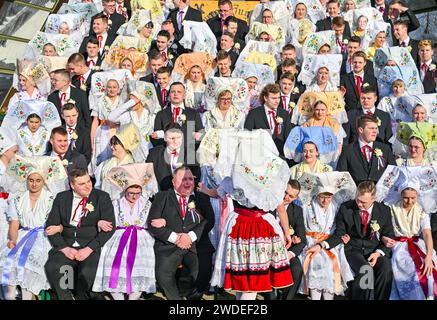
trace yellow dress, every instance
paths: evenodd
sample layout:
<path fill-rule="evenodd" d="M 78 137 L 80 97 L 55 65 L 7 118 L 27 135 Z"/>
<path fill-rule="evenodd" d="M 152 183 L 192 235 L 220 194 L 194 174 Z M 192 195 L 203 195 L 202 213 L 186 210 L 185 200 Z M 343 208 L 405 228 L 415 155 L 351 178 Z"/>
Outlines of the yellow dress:
<path fill-rule="evenodd" d="M 307 172 L 312 173 L 321 173 L 334 171 L 332 167 L 323 163 L 319 160 L 316 160 L 316 163 L 313 170 L 311 170 L 310 166 L 302 161 L 302 162 L 296 165 L 291 168 L 291 179 L 299 179 L 303 174 Z"/>

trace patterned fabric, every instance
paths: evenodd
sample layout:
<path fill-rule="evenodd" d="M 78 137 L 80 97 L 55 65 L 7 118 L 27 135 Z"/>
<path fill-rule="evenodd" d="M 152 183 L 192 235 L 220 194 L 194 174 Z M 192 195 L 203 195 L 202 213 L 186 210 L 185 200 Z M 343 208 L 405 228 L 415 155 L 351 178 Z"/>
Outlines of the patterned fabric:
<path fill-rule="evenodd" d="M 183 37 L 178 41 L 185 49 L 194 51 L 195 52 L 204 52 L 209 54 L 213 58 L 215 58 L 217 53 L 217 40 L 209 27 L 206 22 L 198 22 L 194 21 L 184 20 L 183 23 L 184 33 Z"/>
<path fill-rule="evenodd" d="M 50 14 L 47 18 L 45 25 L 45 32 L 59 34 L 59 29 L 62 24 L 67 24 L 70 31 L 70 33 L 76 31 L 81 31 L 81 27 L 82 23 L 81 15 L 79 14 L 69 13 L 71 14 Z"/>
<path fill-rule="evenodd" d="M 59 56 L 68 57 L 72 54 L 77 52 L 77 50 L 80 46 L 83 39 L 83 37 L 79 32 L 75 32 L 69 35 L 57 34 L 53 33 L 37 32 L 33 38 L 29 42 L 25 52 L 24 58 L 30 59 L 34 59 L 39 56 L 42 52 L 43 48 L 45 44 L 50 43 L 54 45 Z"/>
<path fill-rule="evenodd" d="M 323 67 L 329 70 L 330 83 L 337 87 L 340 85 L 340 71 L 342 63 L 342 55 L 338 54 L 333 54 L 319 55 L 315 54 L 308 54 L 304 56 L 304 60 L 301 71 L 298 77 L 298 81 L 301 81 L 304 85 L 309 85 L 315 82 L 319 69 Z"/>
<path fill-rule="evenodd" d="M 232 94 L 232 105 L 241 111 L 245 109 L 249 106 L 249 93 L 248 86 L 245 80 L 240 78 L 220 77 L 213 77 L 208 80 L 206 87 L 205 94 L 206 110 L 212 110 L 217 107 L 218 99 L 219 94 L 225 90 L 229 90 Z"/>
<path fill-rule="evenodd" d="M 192 67 L 196 65 L 200 67 L 206 78 L 209 78 L 213 74 L 215 66 L 215 62 L 210 54 L 206 52 L 194 52 L 190 53 L 185 53 L 179 56 L 176 60 L 175 65 L 172 72 L 172 77 L 178 80 L 182 80 L 188 73 Z"/>

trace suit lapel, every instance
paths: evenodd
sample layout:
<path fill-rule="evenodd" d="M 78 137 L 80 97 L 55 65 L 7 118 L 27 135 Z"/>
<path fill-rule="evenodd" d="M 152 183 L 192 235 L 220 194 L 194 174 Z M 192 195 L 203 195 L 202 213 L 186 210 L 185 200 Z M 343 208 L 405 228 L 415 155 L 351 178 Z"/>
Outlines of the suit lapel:
<path fill-rule="evenodd" d="M 178 214 L 178 216 L 183 222 L 181 209 L 178 201 L 175 190 L 173 189 L 170 194 L 171 200 L 173 201 L 173 205 L 176 207 Z"/>
<path fill-rule="evenodd" d="M 72 212 L 73 196 L 73 192 L 71 191 L 66 194 L 66 198 L 64 203 L 62 204 L 65 206 L 63 211 L 65 212 L 67 221 L 66 222 L 68 226 L 70 223 Z"/>
<path fill-rule="evenodd" d="M 349 75 L 349 80 L 352 87 L 354 91 L 355 97 L 356 95 L 357 100 L 359 100 L 358 92 L 357 89 L 354 77 L 354 74 L 353 73 L 349 73 L 350 77 Z M 363 80 L 364 82 L 364 79 Z"/>
<path fill-rule="evenodd" d="M 365 158 L 364 157 L 363 153 L 362 153 L 358 142 L 355 142 L 355 146 L 356 145 L 353 149 L 355 153 L 355 154 L 360 160 L 362 164 L 363 168 L 366 172 L 367 174 L 368 170 L 369 164 Z"/>
<path fill-rule="evenodd" d="M 361 238 L 364 236 L 363 233 L 363 227 L 362 225 L 360 212 L 359 208 L 355 205 L 355 207 L 353 213 L 353 217 L 356 228 L 358 233 Z"/>
<path fill-rule="evenodd" d="M 270 130 L 270 126 L 268 121 L 267 116 L 265 112 L 264 106 L 263 106 L 258 109 L 260 109 L 259 113 L 260 112 L 261 117 L 263 120 L 266 127 L 266 128 Z"/>

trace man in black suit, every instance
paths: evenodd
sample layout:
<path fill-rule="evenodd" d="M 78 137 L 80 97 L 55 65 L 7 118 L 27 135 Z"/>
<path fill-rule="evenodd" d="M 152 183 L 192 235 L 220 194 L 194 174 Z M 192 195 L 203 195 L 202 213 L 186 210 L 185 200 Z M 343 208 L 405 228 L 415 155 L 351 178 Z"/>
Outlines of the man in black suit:
<path fill-rule="evenodd" d="M 99 44 L 99 54 L 102 60 L 103 60 L 106 53 L 105 47 L 110 46 L 114 42 L 116 35 L 112 34 L 108 32 L 108 20 L 107 16 L 102 13 L 92 17 L 94 18 L 91 27 L 93 31 L 93 34 L 85 37 L 83 40 L 79 49 L 79 53 L 85 53 L 87 44 L 90 38 L 94 38 L 98 40 Z"/>
<path fill-rule="evenodd" d="M 334 30 L 333 27 L 333 19 L 337 17 L 341 17 L 340 14 L 340 4 L 338 0 L 329 0 L 327 3 L 327 12 L 329 16 L 327 18 L 320 20 L 316 22 L 316 31 Z M 348 22 L 343 20 L 344 24 L 343 35 L 343 39 L 341 40 L 348 39 L 351 37 L 351 32 L 350 27 Z"/>
<path fill-rule="evenodd" d="M 397 165 L 390 147 L 387 145 L 376 141 L 378 130 L 378 121 L 375 116 L 363 115 L 357 119 L 358 135 L 358 140 L 346 146 L 343 146 L 342 152 L 337 163 L 336 171 L 348 171 L 357 184 L 362 181 L 369 180 L 376 182 L 379 180 L 387 165 Z"/>
<path fill-rule="evenodd" d="M 352 63 L 352 72 L 340 76 L 340 85 L 345 89 L 345 93 L 344 98 L 347 110 L 355 109 L 359 108 L 359 103 L 362 90 L 366 87 L 370 87 L 377 88 L 377 83 L 376 79 L 373 74 L 365 73 L 365 66 L 367 63 L 366 55 L 363 51 L 358 51 L 353 54 Z"/>
<path fill-rule="evenodd" d="M 91 145 L 90 130 L 78 124 L 77 121 L 79 114 L 77 107 L 71 103 L 66 103 L 62 109 L 62 113 L 61 117 L 65 122 L 65 129 L 67 130 L 69 147 L 70 150 L 75 151 L 85 156 L 88 165 L 91 160 Z"/>
<path fill-rule="evenodd" d="M 419 60 L 418 55 L 418 46 L 419 40 L 411 39 L 408 34 L 408 25 L 409 25 L 408 21 L 403 20 L 399 20 L 394 23 L 393 29 L 394 41 L 398 46 L 407 48 L 416 64 L 417 64 Z"/>
<path fill-rule="evenodd" d="M 305 86 L 301 83 L 296 80 L 294 75 L 290 72 L 286 72 L 281 75 L 279 82 L 279 84 L 281 91 L 281 99 L 278 108 L 283 109 L 288 112 L 291 116 L 293 109 L 296 106 L 301 94 L 305 91 Z"/>
<path fill-rule="evenodd" d="M 281 98 L 280 89 L 277 84 L 267 84 L 260 94 L 260 100 L 263 105 L 264 106 L 250 110 L 245 120 L 244 128 L 249 130 L 260 129 L 267 129 L 269 131 L 281 157 L 281 158 L 285 159 L 283 150 L 285 142 L 292 128 L 291 119 L 289 113 L 283 109 L 278 108 Z"/>
<path fill-rule="evenodd" d="M 412 32 L 416 30 L 420 27 L 420 23 L 413 11 L 409 9 L 404 1 L 400 0 L 391 0 L 389 4 L 387 20 L 384 20 L 390 24 L 392 31 L 392 37 L 394 41 L 393 45 L 396 46 L 400 43 L 395 39 L 394 32 L 394 23 L 399 20 L 406 21 L 408 24 L 408 33 Z"/>
<path fill-rule="evenodd" d="M 231 61 L 231 69 L 233 69 L 238 58 L 239 54 L 239 50 L 238 50 L 234 47 L 235 45 L 235 41 L 234 36 L 230 33 L 226 31 L 225 31 L 221 37 L 220 38 L 218 44 L 218 51 L 222 50 L 228 53 L 230 57 Z"/>
<path fill-rule="evenodd" d="M 361 51 L 361 40 L 360 38 L 356 36 L 352 36 L 349 40 L 347 46 L 347 53 L 343 54 L 342 66 L 341 67 L 340 73 L 341 75 L 349 73 L 353 71 L 352 61 L 353 55 L 356 52 Z M 374 75 L 374 73 L 373 62 L 367 59 L 366 58 L 366 63 L 364 69 L 364 73 L 370 75 Z"/>
<path fill-rule="evenodd" d="M 92 69 L 95 70 L 99 70 L 101 65 L 103 61 L 103 57 L 100 53 L 99 42 L 96 38 L 89 38 L 86 44 L 86 52 L 82 53 L 86 61 L 87 66 Z"/>
<path fill-rule="evenodd" d="M 170 37 L 169 40 L 168 47 L 178 56 L 184 53 L 190 52 L 190 50 L 186 49 L 181 45 L 176 37 L 175 32 L 176 32 L 172 22 L 170 19 L 166 19 L 161 25 L 161 30 L 169 32 Z M 151 48 L 156 48 L 156 42 L 154 39 L 151 44 Z"/>
<path fill-rule="evenodd" d="M 93 285 L 102 247 L 111 237 L 115 231 L 114 227 L 110 232 L 99 231 L 97 224 L 99 220 L 109 221 L 115 227 L 115 220 L 114 211 L 110 197 L 107 193 L 93 188 L 91 180 L 86 170 L 78 169 L 70 171 L 69 176 L 71 190 L 59 193 L 56 197 L 46 223 L 46 227 L 62 225 L 62 232 L 47 236 L 53 248 L 49 251 L 49 256 L 45 266 L 47 277 L 51 287 L 55 292 L 57 299 L 62 300 L 73 300 L 72 289 L 76 300 L 87 300 Z"/>
<path fill-rule="evenodd" d="M 238 20 L 236 17 L 232 16 L 228 16 L 225 20 L 224 27 L 225 31 L 233 35 L 234 39 L 234 46 L 233 48 L 238 55 L 244 48 L 245 46 L 245 39 L 240 39 L 237 34 L 238 30 Z"/>
<path fill-rule="evenodd" d="M 190 0 L 172 0 L 175 5 L 175 9 L 169 13 L 169 17 L 171 20 L 175 29 L 175 36 L 178 41 L 183 37 L 184 33 L 183 28 L 183 21 L 193 21 L 202 22 L 202 15 L 200 11 L 190 6 Z"/>
<path fill-rule="evenodd" d="M 84 155 L 75 150 L 71 150 L 67 130 L 63 127 L 57 127 L 52 130 L 49 142 L 50 142 L 48 149 L 45 155 L 53 156 L 58 157 L 63 161 L 65 169 L 69 172 L 75 169 L 87 169 L 88 165 L 87 160 Z"/>
<path fill-rule="evenodd" d="M 377 9 L 383 15 L 383 19 L 386 23 L 388 20 L 388 18 L 389 6 L 385 4 L 385 0 L 371 0 L 371 6 Z"/>
<path fill-rule="evenodd" d="M 216 37 L 218 39 L 222 34 L 225 28 L 224 26 L 226 18 L 230 16 L 234 16 L 232 2 L 229 0 L 219 0 L 218 5 L 218 9 L 219 15 L 209 19 L 207 22 L 208 25 Z M 246 22 L 242 20 L 237 18 L 238 29 L 236 35 L 237 39 L 245 39 L 245 37 L 249 31 L 248 26 Z"/>
<path fill-rule="evenodd" d="M 167 105 L 169 92 L 170 91 L 171 73 L 171 69 L 168 67 L 162 67 L 157 70 L 157 72 L 156 76 L 158 85 L 155 87 L 158 100 L 162 110 Z"/>
<path fill-rule="evenodd" d="M 190 150 L 188 156 L 187 160 L 189 164 L 194 163 L 194 156 L 190 153 L 194 152 L 195 145 L 200 139 L 204 128 L 199 113 L 190 108 L 186 108 L 184 104 L 185 94 L 185 86 L 180 82 L 175 82 L 170 86 L 169 101 L 167 107 L 157 113 L 154 124 L 154 131 L 151 136 L 154 146 L 165 143 L 163 142 L 164 135 L 164 131 L 171 123 L 177 123 L 181 126 L 185 138 L 184 145 Z"/>
<path fill-rule="evenodd" d="M 289 72 L 293 74 L 295 78 L 297 78 L 299 74 L 301 69 L 299 65 L 297 65 L 296 60 L 293 58 L 282 58 L 282 63 L 278 66 L 277 71 L 278 75 L 277 76 L 277 83 L 281 77 L 283 73 Z M 300 82 L 297 82 L 302 86 L 304 85 Z"/>
<path fill-rule="evenodd" d="M 213 75 L 216 77 L 231 77 L 232 71 L 233 71 L 232 66 L 232 61 L 231 57 L 229 53 L 223 50 L 220 50 L 217 55 L 216 59 L 217 65 L 217 70 L 215 74 Z"/>
<path fill-rule="evenodd" d="M 344 247 L 346 258 L 355 275 L 354 280 L 350 282 L 351 296 L 352 300 L 370 300 L 371 289 L 374 289 L 374 296 L 375 300 L 388 300 L 390 296 L 393 277 L 393 273 L 390 260 L 391 250 L 384 245 L 383 241 L 383 237 L 394 238 L 394 232 L 390 210 L 387 206 L 382 203 L 375 202 L 376 188 L 374 183 L 370 181 L 364 181 L 358 185 L 356 199 L 345 202 L 340 207 L 335 220 L 336 228 L 335 233 L 326 240 L 316 245 L 308 250 L 309 253 L 318 253 L 322 248 L 327 249 L 332 248 L 343 242 L 342 237 L 347 234 L 351 239 Z"/>
<path fill-rule="evenodd" d="M 170 189 L 173 187 L 172 182 L 172 177 L 178 166 L 183 165 L 188 166 L 194 175 L 195 175 L 196 183 L 200 180 L 200 167 L 194 163 L 188 164 L 187 151 L 183 144 L 184 136 L 181 127 L 177 124 L 172 124 L 167 129 L 164 134 L 165 145 L 160 145 L 150 149 L 149 153 L 146 160 L 147 163 L 153 163 L 154 170 L 160 191 L 165 191 Z"/>
<path fill-rule="evenodd" d="M 122 15 L 116 12 L 116 0 L 102 0 L 102 3 L 104 10 L 103 12 L 97 14 L 91 18 L 91 27 L 89 32 L 89 36 L 93 36 L 96 37 L 96 31 L 92 29 L 94 20 L 101 15 L 106 16 L 109 22 L 108 34 L 115 38 L 117 35 L 118 28 L 125 23 L 125 17 Z"/>
<path fill-rule="evenodd" d="M 301 281 L 303 273 L 302 265 L 298 257 L 301 253 L 307 242 L 306 239 L 303 212 L 301 207 L 293 203 L 293 201 L 297 200 L 300 192 L 300 185 L 298 181 L 290 179 L 287 186 L 283 202 L 287 212 L 289 227 L 289 231 L 292 238 L 292 245 L 288 248 L 288 252 L 293 281 L 293 285 L 282 290 L 282 294 L 279 298 L 282 300 L 292 300 L 295 296 Z"/>
<path fill-rule="evenodd" d="M 152 50 L 148 52 L 149 62 L 149 68 L 151 72 L 147 75 L 141 78 L 140 77 L 140 81 L 144 81 L 146 82 L 153 83 L 156 88 L 158 86 L 157 77 L 157 72 L 159 68 L 164 67 L 164 63 L 163 58 L 161 54 L 158 50 Z"/>
<path fill-rule="evenodd" d="M 207 223 L 213 223 L 214 219 L 214 214 L 208 196 L 202 193 L 195 192 L 195 188 L 194 177 L 189 168 L 181 167 L 175 171 L 172 182 L 174 187 L 169 190 L 160 192 L 155 196 L 147 221 L 149 231 L 155 238 L 155 243 L 154 248 L 155 252 L 156 278 L 159 285 L 163 290 L 168 300 L 181 300 L 175 277 L 176 271 L 178 267 L 181 263 L 188 267 L 190 276 L 193 282 L 198 278 L 199 264 L 197 253 L 197 246 Z M 165 226 L 156 228 L 156 224 L 151 221 L 155 219 L 165 219 Z"/>
<path fill-rule="evenodd" d="M 71 81 L 72 85 L 80 89 L 85 92 L 87 97 L 89 97 L 89 93 L 91 88 L 91 84 L 92 76 L 95 72 L 95 70 L 90 68 L 87 63 L 83 55 L 79 53 L 73 53 L 68 59 L 67 64 L 70 71 L 74 74 Z"/>
<path fill-rule="evenodd" d="M 59 70 L 55 70 L 52 78 L 54 86 L 55 91 L 51 93 L 48 97 L 48 101 L 52 102 L 57 108 L 60 116 L 61 114 L 61 109 L 64 104 L 69 100 L 73 100 L 79 111 L 78 123 L 83 126 L 87 128 L 91 128 L 91 124 L 90 111 L 89 106 L 88 99 L 85 92 L 81 90 L 70 85 L 70 72 L 64 69 Z"/>
<path fill-rule="evenodd" d="M 357 119 L 363 114 L 374 116 L 378 122 L 378 135 L 376 140 L 385 144 L 389 144 L 389 141 L 392 136 L 392 132 L 390 116 L 387 112 L 377 109 L 375 104 L 377 100 L 376 91 L 375 89 L 369 86 L 362 89 L 360 100 L 360 109 L 352 109 L 347 112 L 348 122 L 342 125 L 347 135 L 344 141 L 344 145 L 358 141 Z"/>
<path fill-rule="evenodd" d="M 419 58 L 419 62 L 417 66 L 420 74 L 420 77 L 424 87 L 424 93 L 428 94 L 437 92 L 437 69 L 436 71 L 437 61 L 433 61 L 433 51 L 432 42 L 429 40 L 421 40 L 418 45 L 419 49 L 418 54 Z"/>
<path fill-rule="evenodd" d="M 170 36 L 169 32 L 164 30 L 160 30 L 157 35 L 155 43 L 153 48 L 152 45 L 150 50 L 156 50 L 161 54 L 163 61 L 164 66 L 166 66 L 173 67 L 178 56 L 178 52 L 172 48 L 171 47 L 169 42 L 170 38 Z"/>

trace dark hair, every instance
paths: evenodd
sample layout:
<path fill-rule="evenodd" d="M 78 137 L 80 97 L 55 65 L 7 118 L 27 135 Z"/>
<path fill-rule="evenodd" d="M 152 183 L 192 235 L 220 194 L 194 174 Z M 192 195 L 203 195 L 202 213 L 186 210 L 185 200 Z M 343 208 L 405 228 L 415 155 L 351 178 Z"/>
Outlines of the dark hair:
<path fill-rule="evenodd" d="M 86 64 L 86 61 L 84 57 L 81 53 L 73 53 L 73 54 L 69 56 L 67 63 L 68 64 L 72 63 L 73 64 Z"/>
<path fill-rule="evenodd" d="M 288 185 L 294 189 L 298 190 L 299 191 L 301 190 L 301 186 L 298 180 L 293 179 L 289 179 L 288 184 Z"/>
<path fill-rule="evenodd" d="M 222 35 L 222 36 L 226 36 L 230 37 L 234 42 L 235 38 L 233 34 L 227 31 L 224 31 Z"/>
<path fill-rule="evenodd" d="M 102 12 L 100 13 L 99 13 L 94 16 L 94 20 L 98 19 L 102 19 L 104 22 L 108 23 L 108 17 Z"/>
<path fill-rule="evenodd" d="M 326 7 L 329 3 L 330 4 L 334 3 L 340 5 L 338 0 L 329 0 L 326 5 Z"/>
<path fill-rule="evenodd" d="M 119 138 L 115 135 L 111 137 L 109 142 L 110 146 L 117 145 L 119 145 L 125 149 L 122 143 Z"/>
<path fill-rule="evenodd" d="M 62 136 L 68 136 L 67 130 L 63 127 L 56 127 L 52 129 L 50 137 L 51 139 L 52 137 L 53 139 L 54 135 L 58 134 Z"/>
<path fill-rule="evenodd" d="M 367 87 L 363 87 L 361 91 L 361 94 L 374 93 L 376 96 L 377 91 L 375 87 L 371 86 L 365 86 Z"/>
<path fill-rule="evenodd" d="M 229 53 L 223 50 L 221 50 L 217 53 L 216 60 L 217 61 L 222 61 L 220 60 L 230 59 L 230 57 Z"/>
<path fill-rule="evenodd" d="M 345 21 L 343 17 L 341 16 L 337 16 L 332 19 L 332 25 L 339 26 L 343 26 L 345 25 Z"/>
<path fill-rule="evenodd" d="M 68 173 L 68 178 L 71 183 L 74 183 L 75 179 L 83 176 L 88 175 L 88 171 L 86 169 L 82 168 L 74 168 L 76 169 L 71 169 Z"/>
<path fill-rule="evenodd" d="M 158 50 L 154 49 L 153 49 L 149 51 L 148 56 L 149 57 L 149 61 L 153 59 L 154 60 L 162 59 L 162 55 L 161 54 Z"/>
<path fill-rule="evenodd" d="M 185 86 L 182 82 L 176 81 L 177 82 L 173 82 L 170 86 L 169 90 L 171 90 L 173 86 L 177 85 L 181 85 L 185 90 Z"/>
<path fill-rule="evenodd" d="M 312 141 L 307 141 L 302 145 L 302 149 L 303 151 L 303 147 L 308 144 L 314 145 L 317 152 L 318 152 L 318 148 L 316 144 Z"/>
<path fill-rule="evenodd" d="M 77 112 L 79 112 L 79 110 L 77 106 L 75 104 L 71 103 L 66 103 L 62 106 L 61 111 L 61 113 L 66 110 L 67 111 L 71 110 L 76 109 Z"/>
<path fill-rule="evenodd" d="M 265 102 L 265 97 L 268 96 L 269 93 L 275 93 L 273 94 L 279 93 L 281 92 L 278 84 L 268 84 L 266 85 L 265 85 L 261 92 L 259 96 L 260 101 L 263 105 Z"/>
<path fill-rule="evenodd" d="M 283 80 L 281 79 L 286 79 L 290 80 L 294 82 L 295 80 L 295 75 L 291 72 L 286 72 L 282 74 L 281 75 L 279 81 Z"/>
<path fill-rule="evenodd" d="M 349 44 L 350 42 L 354 42 L 357 43 L 361 45 L 361 41 L 360 37 L 356 36 L 351 36 L 349 40 Z"/>
<path fill-rule="evenodd" d="M 296 61 L 295 60 L 291 58 L 286 58 L 288 59 L 284 59 L 281 65 L 281 67 L 287 67 L 294 66 L 296 65 Z"/>
<path fill-rule="evenodd" d="M 191 172 L 192 173 L 191 169 L 187 166 L 183 165 L 184 166 L 181 166 L 175 169 L 174 174 L 173 172 L 173 177 L 175 177 L 178 172 L 182 170 L 186 171 L 187 170 Z"/>
<path fill-rule="evenodd" d="M 87 42 L 87 46 L 89 43 L 96 45 L 100 45 L 99 44 L 98 38 L 97 40 L 95 37 L 90 37 Z"/>
<path fill-rule="evenodd" d="M 370 193 L 373 195 L 377 194 L 376 193 L 376 187 L 374 182 L 372 181 L 363 181 L 359 183 L 357 187 L 357 194 L 361 195 L 362 194 L 366 193 Z"/>
<path fill-rule="evenodd" d="M 53 73 L 56 75 L 61 75 L 65 78 L 69 80 L 67 81 L 70 82 L 70 75 L 71 75 L 69 71 L 65 69 L 58 69 L 53 71 Z"/>
<path fill-rule="evenodd" d="M 231 9 L 232 7 L 232 2 L 229 0 L 219 0 L 218 5 L 218 6 L 222 6 L 227 4 L 230 5 Z"/>
<path fill-rule="evenodd" d="M 34 113 L 32 113 L 28 115 L 26 119 L 26 122 L 33 118 L 36 118 L 40 120 L 41 122 L 41 118 L 38 114 Z"/>
<path fill-rule="evenodd" d="M 398 25 L 402 25 L 406 27 L 407 29 L 409 25 L 409 22 L 405 20 L 398 20 L 393 23 L 394 26 Z"/>
<path fill-rule="evenodd" d="M 357 126 L 357 128 L 361 128 L 363 129 L 366 127 L 367 123 L 371 122 L 377 124 L 378 122 L 377 118 L 373 116 L 365 114 L 357 118 L 356 122 Z"/>
<path fill-rule="evenodd" d="M 296 50 L 295 46 L 293 44 L 289 43 L 287 44 L 282 47 L 282 51 L 291 50 Z"/>
<path fill-rule="evenodd" d="M 170 75 L 172 71 L 170 67 L 168 67 L 162 66 L 164 67 L 160 67 L 157 71 L 157 74 L 161 74 L 168 73 Z"/>
<path fill-rule="evenodd" d="M 356 58 L 354 57 L 359 57 L 363 58 L 365 62 L 367 62 L 367 58 L 366 54 L 362 51 L 357 51 L 352 55 L 352 59 Z"/>
<path fill-rule="evenodd" d="M 160 30 L 157 35 L 157 37 L 160 36 L 166 37 L 169 41 L 170 37 L 170 33 L 166 30 Z"/>
<path fill-rule="evenodd" d="M 231 22 L 239 24 L 238 23 L 238 19 L 236 17 L 232 16 L 228 16 L 225 20 L 224 24 L 227 26 L 229 26 L 230 21 Z"/>

